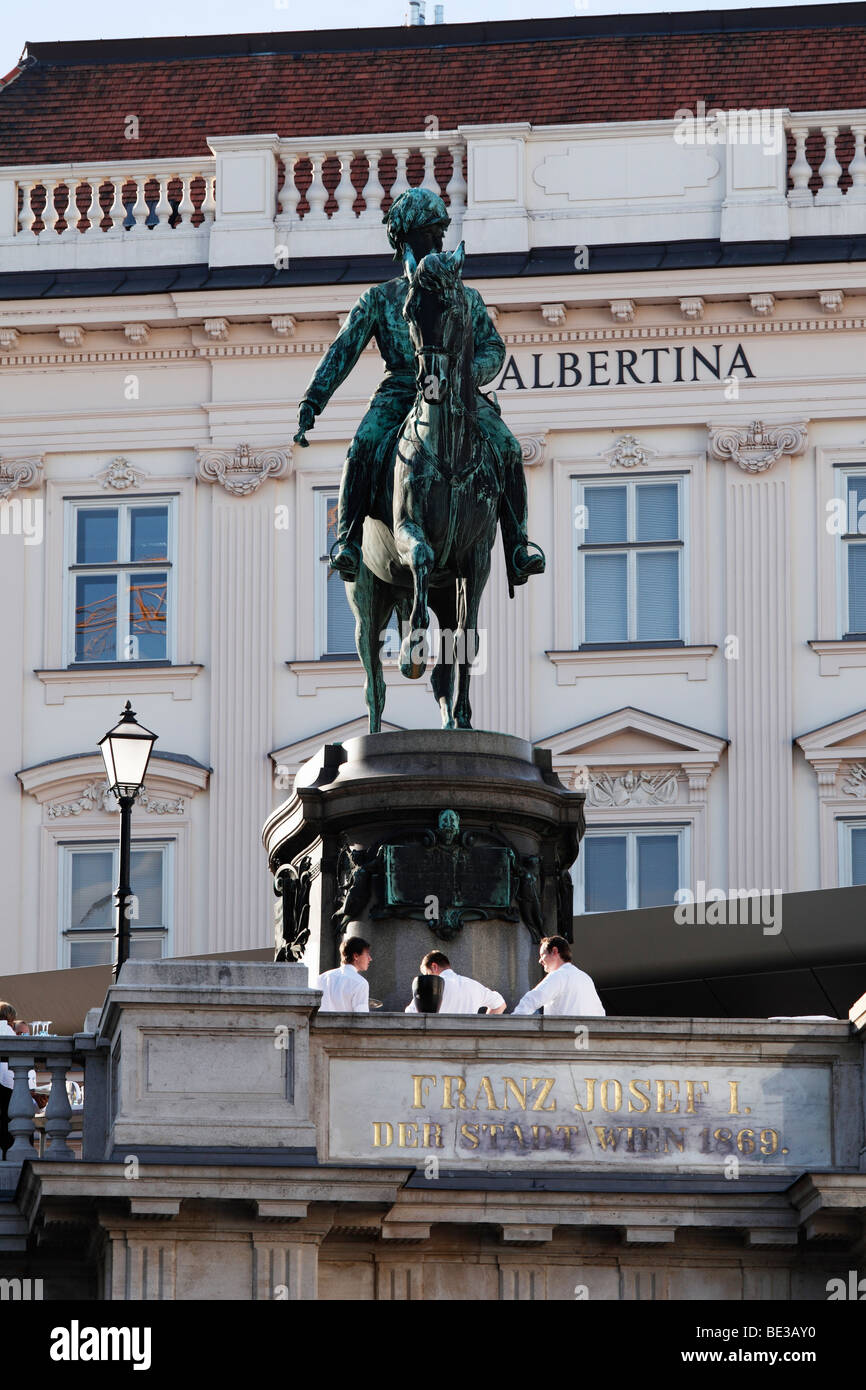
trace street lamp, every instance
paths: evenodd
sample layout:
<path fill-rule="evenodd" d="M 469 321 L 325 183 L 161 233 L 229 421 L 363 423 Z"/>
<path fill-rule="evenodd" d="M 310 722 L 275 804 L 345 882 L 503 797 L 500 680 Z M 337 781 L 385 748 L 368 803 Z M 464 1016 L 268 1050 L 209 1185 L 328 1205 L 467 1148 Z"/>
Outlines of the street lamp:
<path fill-rule="evenodd" d="M 128 910 L 131 898 L 130 871 L 131 841 L 131 814 L 133 803 L 143 784 L 152 749 L 158 737 L 138 724 L 128 700 L 118 724 L 99 741 L 110 789 L 119 801 L 121 818 L 119 882 L 116 892 L 116 954 L 114 978 L 118 978 L 123 963 L 129 957 L 130 933 Z"/>

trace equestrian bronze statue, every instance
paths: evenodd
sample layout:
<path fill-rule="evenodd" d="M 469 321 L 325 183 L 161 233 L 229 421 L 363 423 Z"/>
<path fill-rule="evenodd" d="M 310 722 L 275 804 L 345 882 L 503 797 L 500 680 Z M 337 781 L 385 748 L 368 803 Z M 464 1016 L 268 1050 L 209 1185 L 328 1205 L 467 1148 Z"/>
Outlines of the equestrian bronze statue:
<path fill-rule="evenodd" d="M 427 189 L 411 188 L 394 201 L 385 219 L 389 238 L 405 274 L 363 293 L 318 368 L 301 402 L 296 442 L 303 446 L 317 416 L 354 366 L 367 343 L 374 337 L 387 369 L 350 447 L 341 481 L 337 540 L 331 550 L 330 566 L 343 577 L 356 622 L 356 645 L 366 673 L 365 691 L 371 732 L 379 732 L 386 697 L 380 648 L 395 610 L 401 624 L 400 670 L 415 680 L 427 670 L 429 607 L 438 619 L 442 640 L 430 679 L 445 728 L 472 728 L 469 689 L 472 662 L 478 650 L 477 619 L 499 523 L 510 591 L 544 569 L 544 555 L 526 536 L 527 508 L 521 446 L 502 420 L 498 405 L 479 390 L 500 372 L 506 351 L 478 292 L 463 285 L 464 247 L 444 254 L 443 237 L 450 220 L 443 201 Z"/>

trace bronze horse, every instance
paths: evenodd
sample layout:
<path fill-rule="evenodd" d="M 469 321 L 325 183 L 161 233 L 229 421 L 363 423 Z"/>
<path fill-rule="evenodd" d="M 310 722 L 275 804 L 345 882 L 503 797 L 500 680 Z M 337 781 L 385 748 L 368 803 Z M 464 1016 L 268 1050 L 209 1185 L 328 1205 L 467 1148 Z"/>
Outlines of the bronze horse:
<path fill-rule="evenodd" d="M 418 680 L 425 672 L 429 654 L 429 611 L 435 610 L 442 638 L 431 682 L 445 729 L 471 728 L 470 668 L 478 649 L 477 624 L 479 605 L 489 575 L 491 551 L 495 541 L 502 483 L 496 457 L 477 424 L 477 390 L 473 375 L 473 339 L 470 312 L 462 282 L 463 242 L 453 253 L 429 253 L 418 263 L 407 248 L 406 259 L 410 282 L 403 308 L 415 354 L 416 398 L 403 425 L 363 528 L 362 562 L 356 582 L 347 584 L 347 595 L 356 620 L 356 645 L 366 672 L 365 691 L 371 732 L 379 732 L 386 697 L 380 650 L 395 609 L 401 622 L 400 668 L 404 676 Z"/>

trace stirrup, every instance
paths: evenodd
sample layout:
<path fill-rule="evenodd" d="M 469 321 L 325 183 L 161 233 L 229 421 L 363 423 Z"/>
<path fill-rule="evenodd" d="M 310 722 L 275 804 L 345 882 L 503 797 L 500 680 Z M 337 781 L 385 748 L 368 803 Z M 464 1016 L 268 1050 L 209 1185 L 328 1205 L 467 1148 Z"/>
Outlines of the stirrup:
<path fill-rule="evenodd" d="M 348 541 L 342 541 L 338 538 L 331 546 L 328 553 L 329 567 L 336 573 L 353 580 L 357 579 L 358 572 L 362 558 L 360 548 L 356 543 Z M 344 546 L 344 551 L 342 555 L 335 557 L 334 553 L 338 546 Z M 353 547 L 357 554 L 357 561 L 353 561 L 349 547 Z"/>

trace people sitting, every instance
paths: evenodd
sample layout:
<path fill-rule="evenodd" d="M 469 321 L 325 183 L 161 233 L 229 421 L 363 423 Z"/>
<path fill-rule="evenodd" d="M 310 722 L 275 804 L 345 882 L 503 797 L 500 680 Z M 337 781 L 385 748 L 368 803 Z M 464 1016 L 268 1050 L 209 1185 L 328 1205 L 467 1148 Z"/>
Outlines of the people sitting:
<path fill-rule="evenodd" d="M 606 1013 L 590 976 L 576 967 L 571 960 L 571 947 L 563 936 L 554 935 L 542 939 L 539 945 L 539 961 L 547 977 L 535 987 L 524 994 L 513 1011 L 514 1015 L 532 1014 L 543 1006 L 545 1017 L 552 1016 L 603 1017 Z"/>
<path fill-rule="evenodd" d="M 320 975 L 317 984 L 323 995 L 318 1012 L 369 1013 L 369 983 L 361 977 L 372 962 L 370 944 L 360 936 L 346 938 L 340 945 L 341 965 Z"/>
<path fill-rule="evenodd" d="M 476 1014 L 483 1009 L 488 1014 L 502 1014 L 506 1008 L 505 1001 L 501 994 L 468 977 L 458 975 L 451 966 L 449 958 L 442 951 L 431 951 L 421 960 L 420 973 L 441 976 L 444 988 L 441 1002 L 438 1012 L 442 1014 Z M 414 1000 L 406 1007 L 405 1012 L 419 1012 Z"/>

